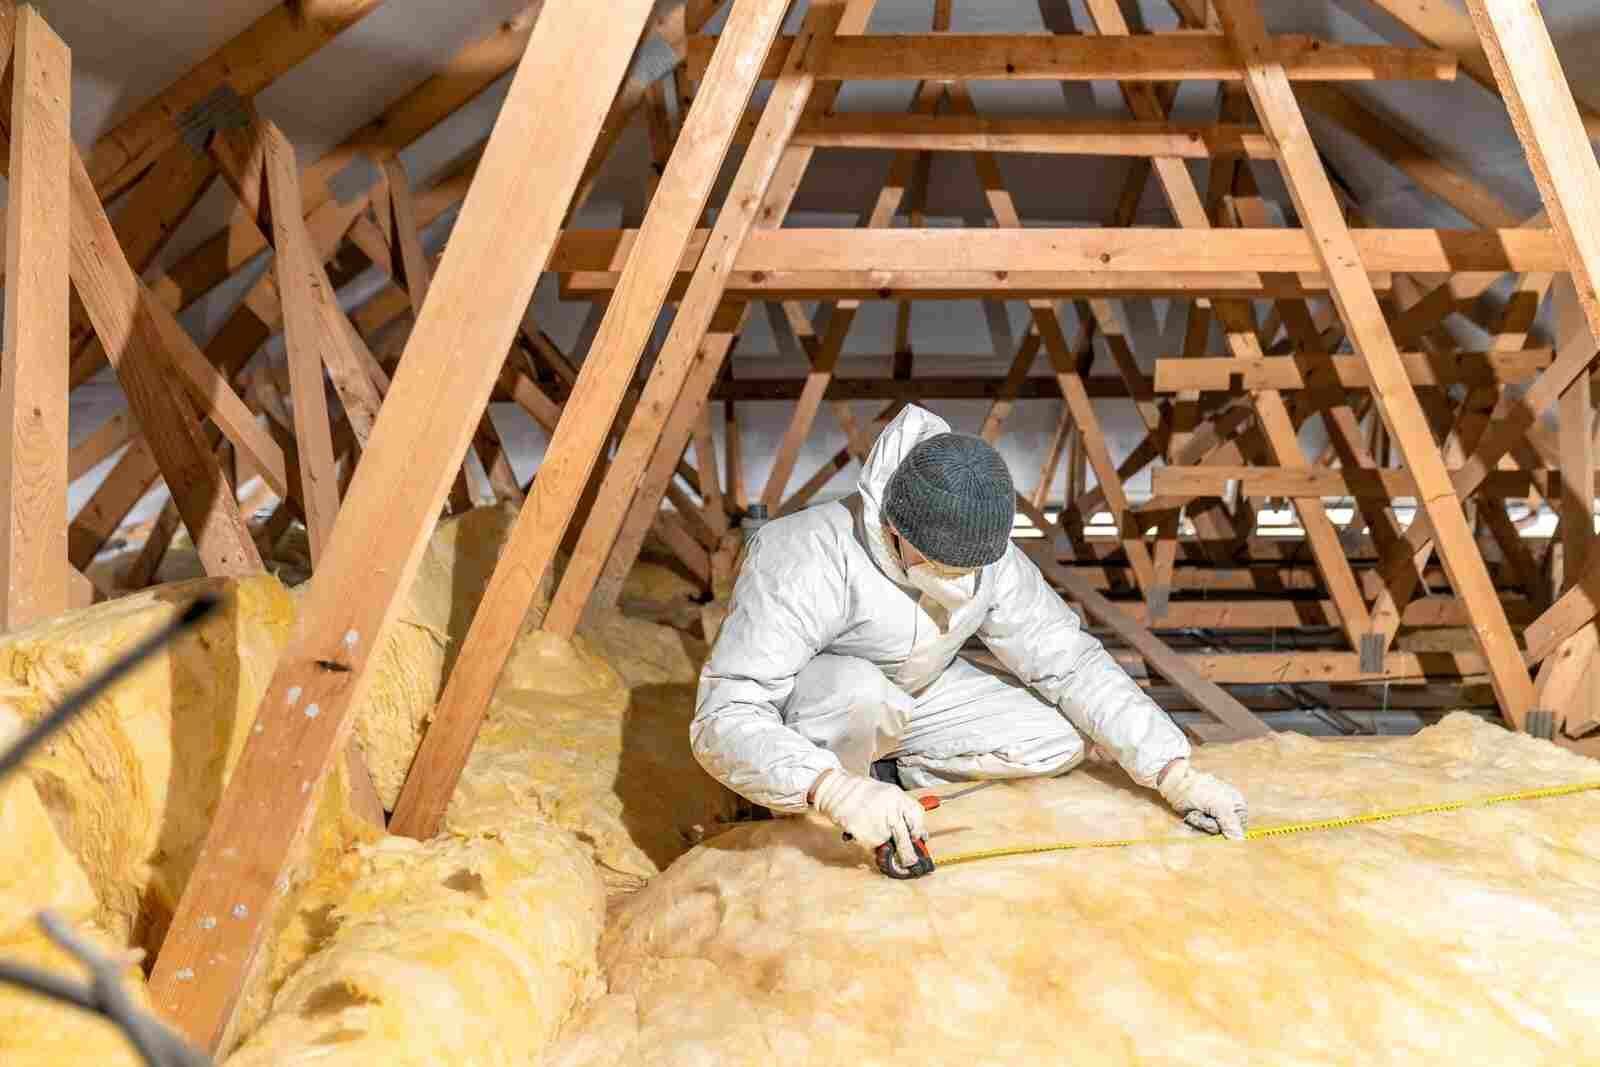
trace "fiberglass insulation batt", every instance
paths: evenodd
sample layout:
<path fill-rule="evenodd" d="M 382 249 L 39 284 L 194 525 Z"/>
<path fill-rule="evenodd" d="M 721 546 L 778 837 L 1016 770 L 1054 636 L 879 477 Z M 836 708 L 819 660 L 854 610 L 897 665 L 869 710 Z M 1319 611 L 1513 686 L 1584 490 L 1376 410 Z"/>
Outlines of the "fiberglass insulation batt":
<path fill-rule="evenodd" d="M 0 864 L 0 959 L 86 980 L 82 968 L 45 936 L 32 917 L 47 908 L 108 955 L 119 951 L 93 924 L 98 905 L 86 873 L 62 843 L 32 783 L 20 773 L 0 784 L 0 843 L 19 860 Z M 62 1064 L 93 1064 L 97 1067 L 135 1067 L 142 1061 L 112 1025 L 42 997 L 0 984 L 0 1063 L 10 1067 L 55 1067 Z M 0 749 L 23 730 L 15 714 L 0 708 Z M 130 966 L 128 974 L 129 991 L 137 1003 L 146 1004 L 139 972 Z"/>
<path fill-rule="evenodd" d="M 120 943 L 156 949 L 199 852 L 228 772 L 243 750 L 259 703 L 293 620 L 294 602 L 276 579 L 266 576 L 240 581 L 204 579 L 151 589 L 58 617 L 0 637 L 0 707 L 30 723 L 202 595 L 220 596 L 223 607 L 201 625 L 165 647 L 117 684 L 30 759 L 24 768 L 68 849 L 82 865 L 98 900 L 97 923 Z M 320 803 L 306 861 L 314 867 L 316 851 L 335 852 L 359 834 L 341 767 Z M 13 841 L 0 840 L 0 865 L 28 861 Z"/>
<path fill-rule="evenodd" d="M 598 985 L 594 954 L 604 915 L 604 894 L 591 862 L 569 834 L 550 827 L 526 823 L 479 836 L 443 835 L 424 843 L 394 837 L 360 849 L 344 861 L 345 871 L 321 915 L 333 932 L 277 992 L 269 1018 L 227 1063 L 229 1067 L 393 1065 L 397 1067 L 508 1067 L 531 1064 L 578 1002 Z"/>
<path fill-rule="evenodd" d="M 733 816 L 735 798 L 698 766 L 689 749 L 688 730 L 693 711 L 697 660 L 689 656 L 683 634 L 660 625 L 614 616 L 591 624 L 572 642 L 541 631 L 523 635 L 514 650 L 446 816 L 446 827 L 463 832 L 489 832 L 509 819 L 534 819 L 572 831 L 589 849 L 610 891 L 635 889 Z"/>
<path fill-rule="evenodd" d="M 609 992 L 573 1021 L 547 1062 L 565 1067 L 643 1065 L 1022 1064 L 1577 1064 L 1600 1060 L 1600 792 L 1243 842 L 1227 843 L 1184 830 L 1158 800 L 1111 769 L 1090 768 L 1055 779 L 998 785 L 928 814 L 934 857 L 1002 846 L 1157 836 L 1189 838 L 1184 843 L 1056 853 L 951 866 L 911 883 L 884 879 L 822 821 L 800 817 L 742 827 L 703 844 L 626 901 L 601 944 Z M 1460 714 L 1409 739 L 1329 742 L 1288 735 L 1197 750 L 1194 762 L 1244 789 L 1256 827 L 1600 779 L 1600 764 Z"/>

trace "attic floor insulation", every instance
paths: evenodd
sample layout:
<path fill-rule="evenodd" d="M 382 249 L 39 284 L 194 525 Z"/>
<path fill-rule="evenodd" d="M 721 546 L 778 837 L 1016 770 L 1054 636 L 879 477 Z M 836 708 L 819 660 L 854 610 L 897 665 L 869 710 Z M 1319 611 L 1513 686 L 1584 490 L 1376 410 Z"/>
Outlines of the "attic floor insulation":
<path fill-rule="evenodd" d="M 1115 838 L 1182 837 L 1185 843 L 1011 858 L 946 867 L 915 883 L 885 880 L 825 823 L 803 817 L 732 826 L 737 801 L 694 764 L 686 737 L 704 645 L 681 629 L 608 613 L 567 641 L 531 630 L 520 637 L 438 838 L 380 840 L 350 814 L 342 776 L 330 783 L 294 895 L 277 917 L 267 969 L 249 992 L 226 1067 L 293 1065 L 889 1064 L 911 1057 L 930 1064 L 1599 1063 L 1600 792 L 1233 844 L 1189 834 L 1156 797 L 1100 764 L 1051 780 L 1000 784 L 929 814 L 935 858 L 1002 846 Z M 132 595 L 0 639 L 0 735 L 28 720 L 203 588 L 231 593 L 230 609 L 104 700 L 0 791 L 0 956 L 65 965 L 31 925 L 34 910 L 49 905 L 107 947 L 151 946 L 183 882 L 293 618 L 296 595 L 266 576 L 252 581 L 183 583 Z M 1600 764 L 1461 714 L 1408 739 L 1326 742 L 1289 735 L 1197 750 L 1196 764 L 1241 786 L 1260 826 L 1600 779 Z M 381 793 L 392 800 L 508 524 L 505 512 L 488 508 L 440 526 L 356 732 Z M 109 1027 L 0 988 L 0 1064 L 136 1063 Z M 623 596 L 653 618 L 694 618 L 699 610 L 669 573 L 645 565 Z"/>
<path fill-rule="evenodd" d="M 1600 990 L 1600 793 L 1594 793 L 1247 843 L 1192 843 L 1046 855 L 954 866 L 913 882 L 893 882 L 868 869 L 835 830 L 814 819 L 788 819 L 738 828 L 699 847 L 626 902 L 601 943 L 609 994 L 588 1007 L 546 1062 L 566 1067 L 606 1064 L 893 1064 L 912 1054 L 921 1063 L 961 1065 L 1060 1062 L 1107 1064 L 1600 1063 Z M 1250 799 L 1254 824 L 1269 825 L 1600 778 L 1597 763 L 1461 714 L 1404 740 L 1325 742 L 1289 735 L 1198 750 L 1195 763 L 1236 783 Z M 1185 835 L 1157 798 L 1103 767 L 1054 779 L 998 785 L 928 814 L 934 857 L 1014 844 Z"/>

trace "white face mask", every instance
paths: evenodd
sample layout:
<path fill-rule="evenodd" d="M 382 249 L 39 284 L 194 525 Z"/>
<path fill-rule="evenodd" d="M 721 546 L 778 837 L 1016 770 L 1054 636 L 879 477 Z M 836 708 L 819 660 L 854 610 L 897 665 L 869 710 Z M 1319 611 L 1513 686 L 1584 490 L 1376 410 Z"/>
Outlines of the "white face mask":
<path fill-rule="evenodd" d="M 906 568 L 908 580 L 916 588 L 941 606 L 952 615 L 972 599 L 976 592 L 975 570 L 949 567 L 930 561 L 925 561 Z"/>

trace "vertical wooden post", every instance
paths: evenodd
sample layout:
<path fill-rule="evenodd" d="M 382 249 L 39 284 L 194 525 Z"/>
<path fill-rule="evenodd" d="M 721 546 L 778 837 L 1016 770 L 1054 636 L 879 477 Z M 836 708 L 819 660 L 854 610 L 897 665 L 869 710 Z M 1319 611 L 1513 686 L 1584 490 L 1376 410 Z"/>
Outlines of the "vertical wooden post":
<path fill-rule="evenodd" d="M 70 598 L 67 530 L 69 271 L 70 52 L 31 3 L 18 9 L 15 34 L 8 200 L 6 210 L 4 357 L 0 362 L 0 414 L 6 422 L 0 445 L 0 567 L 4 567 L 0 630 L 11 630 L 69 609 Z"/>

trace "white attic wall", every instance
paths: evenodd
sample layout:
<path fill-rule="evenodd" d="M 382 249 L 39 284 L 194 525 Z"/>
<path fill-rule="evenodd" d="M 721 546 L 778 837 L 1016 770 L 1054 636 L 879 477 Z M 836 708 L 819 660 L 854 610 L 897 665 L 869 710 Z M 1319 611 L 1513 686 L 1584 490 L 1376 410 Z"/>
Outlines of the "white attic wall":
<path fill-rule="evenodd" d="M 524 0 L 391 0 L 272 87 L 257 100 L 262 111 L 281 125 L 309 161 L 429 74 L 461 45 L 520 8 Z M 74 132 L 82 146 L 273 6 L 273 0 L 140 0 L 49 0 L 45 13 L 75 52 Z M 1406 83 L 1357 87 L 1364 98 L 1451 157 L 1520 211 L 1537 211 L 1539 199 L 1502 105 L 1464 76 L 1456 85 Z M 1048 160 L 1006 157 L 1002 166 L 1025 217 L 1057 225 L 1096 224 L 1110 215 L 1128 164 L 1117 160 Z M 1458 226 L 1462 220 L 1348 138 L 1335 137 L 1313 119 L 1325 154 L 1380 222 L 1390 225 Z M 822 153 L 796 204 L 800 225 L 850 225 L 839 205 L 866 206 L 888 164 L 886 153 Z M 923 353 L 986 354 L 960 367 L 924 365 L 926 372 L 1002 374 L 1008 359 L 993 355 L 977 303 L 931 303 L 916 307 L 913 346 Z M 1339 39 L 1378 42 L 1395 31 L 1392 21 L 1364 0 L 1265 0 L 1274 31 L 1315 33 Z M 1591 0 L 1544 0 L 1542 6 L 1579 97 L 1600 102 L 1600 70 L 1589 60 L 1600 43 L 1600 7 Z M 506 85 L 502 83 L 402 155 L 414 178 L 423 182 L 490 130 Z M 581 223 L 607 226 L 638 217 L 647 159 L 642 131 L 636 126 L 620 146 Z M 1000 445 L 1020 484 L 1030 484 L 1061 407 L 1058 401 L 1021 402 Z M 934 167 L 929 209 L 941 225 L 975 224 L 985 216 L 968 160 L 946 155 Z M 956 0 L 954 29 L 959 32 L 1036 32 L 1044 29 L 1036 0 Z M 758 493 L 789 414 L 787 404 L 743 405 L 747 487 Z M 1046 83 L 979 83 L 973 93 L 985 113 L 1043 113 L 1064 108 L 1061 90 Z M 1136 346 L 1147 358 L 1176 351 L 1182 318 L 1147 304 L 1129 306 Z M 804 369 L 779 359 L 761 316 L 736 356 L 739 373 L 796 374 Z M 847 353 L 887 353 L 892 345 L 893 307 L 870 303 L 858 319 Z M 162 262 L 181 256 L 221 226 L 230 202 L 219 186 L 179 234 Z M 526 478 L 542 454 L 543 438 L 517 411 L 496 409 L 495 417 L 514 448 L 513 465 Z M 929 27 L 931 0 L 880 0 L 871 32 L 922 32 Z M 73 439 L 84 436 L 121 403 L 113 380 L 74 394 Z M 585 307 L 559 304 L 545 284 L 534 301 L 541 324 L 564 344 L 575 339 Z M 1143 433 L 1129 403 L 1101 402 L 1112 454 L 1126 455 Z M 905 106 L 911 85 L 848 86 L 841 108 L 877 110 Z M 826 409 L 796 473 L 796 482 L 844 443 L 842 434 Z M 220 325 L 244 283 L 223 287 L 188 318 L 202 340 Z M 1072 110 L 1121 113 L 1115 86 L 1098 84 L 1070 88 Z M 933 404 L 960 429 L 976 430 L 986 402 Z M 1125 3 L 1153 29 L 1175 24 L 1166 0 Z M 1210 88 L 1197 85 L 1180 97 L 1179 111 L 1203 117 L 1211 103 Z M 1168 224 L 1159 190 L 1152 182 L 1141 208 L 1141 224 Z M 1048 0 L 1069 9 L 1079 28 L 1090 25 L 1080 0 Z M 1023 335 L 1025 315 L 1011 309 L 1013 337 Z M 846 492 L 854 476 L 847 470 L 829 488 Z M 147 500 L 132 520 L 148 518 L 160 503 Z M 82 480 L 74 491 L 74 508 L 91 488 Z M 869 416 L 875 404 L 860 404 L 857 416 Z"/>

